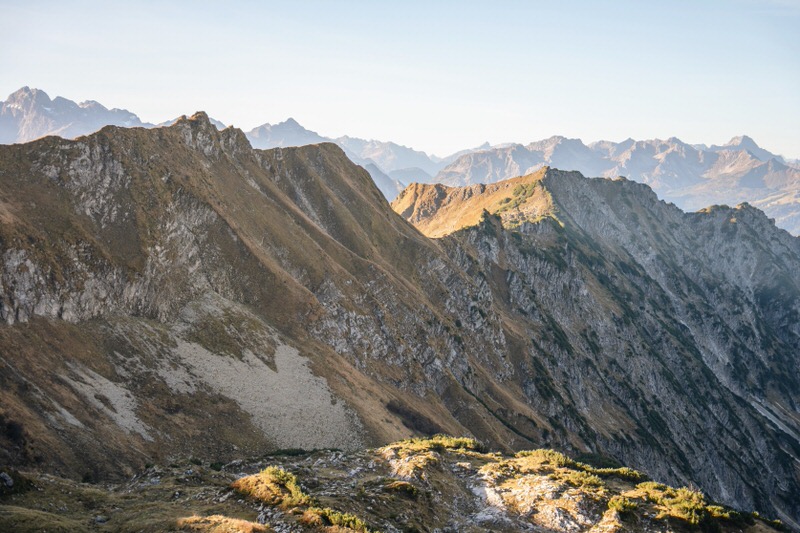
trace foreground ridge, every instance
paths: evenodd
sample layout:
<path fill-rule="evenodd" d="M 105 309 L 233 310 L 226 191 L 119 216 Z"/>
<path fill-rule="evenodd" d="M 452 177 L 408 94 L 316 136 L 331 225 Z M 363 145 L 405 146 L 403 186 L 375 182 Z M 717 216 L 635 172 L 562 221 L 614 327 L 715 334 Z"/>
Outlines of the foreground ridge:
<path fill-rule="evenodd" d="M 712 504 L 701 492 L 687 488 L 674 488 L 649 480 L 641 473 L 592 456 L 579 462 L 553 450 L 541 449 L 509 455 L 491 452 L 475 440 L 438 435 L 428 439 L 411 439 L 357 452 L 291 450 L 254 461 L 206 464 L 194 459 L 160 467 L 153 466 L 121 485 L 94 486 L 48 476 L 3 472 L 3 479 L 13 479 L 14 484 L 4 489 L 0 507 L 0 526 L 19 532 L 69 528 L 72 532 L 95 528 L 146 531 L 354 531 L 364 533 L 383 531 L 550 531 L 554 532 L 607 531 L 768 531 L 781 528 L 780 522 L 767 522 L 755 515 Z"/>

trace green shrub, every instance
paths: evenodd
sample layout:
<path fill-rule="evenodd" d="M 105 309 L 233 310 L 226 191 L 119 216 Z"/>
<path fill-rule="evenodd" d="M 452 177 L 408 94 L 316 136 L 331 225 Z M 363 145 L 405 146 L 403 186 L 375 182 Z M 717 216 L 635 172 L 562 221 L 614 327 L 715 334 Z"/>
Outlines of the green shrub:
<path fill-rule="evenodd" d="M 685 487 L 675 488 L 651 481 L 637 485 L 637 489 L 643 491 L 647 500 L 661 507 L 660 517 L 668 516 L 683 520 L 694 526 L 699 526 L 704 530 L 710 531 L 719 529 L 719 522 L 747 523 L 746 517 L 739 512 L 716 505 L 710 505 L 702 492 Z"/>
<path fill-rule="evenodd" d="M 486 451 L 486 447 L 481 443 L 474 439 L 465 437 L 454 437 L 442 434 L 437 434 L 430 438 L 413 438 L 400 441 L 399 443 L 403 449 L 413 452 L 432 451 L 442 452 L 446 450 L 460 450 L 480 452 L 482 453 Z"/>
<path fill-rule="evenodd" d="M 621 514 L 629 513 L 636 510 L 638 508 L 638 504 L 623 496 L 619 495 L 616 495 L 609 499 L 608 508 Z"/>
<path fill-rule="evenodd" d="M 317 524 L 327 526 L 337 526 L 350 529 L 360 533 L 379 533 L 370 529 L 364 521 L 354 515 L 347 513 L 342 513 L 329 508 L 310 507 L 303 515 L 303 522 L 310 525 Z"/>
<path fill-rule="evenodd" d="M 537 460 L 543 464 L 547 464 L 558 467 L 573 468 L 578 464 L 576 462 L 560 452 L 548 449 L 536 449 L 538 450 L 520 451 L 515 456 L 519 458 L 530 458 Z"/>
<path fill-rule="evenodd" d="M 604 486 L 603 481 L 598 477 L 592 474 L 583 471 L 575 470 L 560 470 L 552 473 L 549 477 L 559 480 L 578 488 L 599 488 Z"/>
<path fill-rule="evenodd" d="M 635 482 L 641 481 L 647 479 L 647 476 L 633 469 L 627 467 L 613 468 L 595 468 L 581 463 L 577 463 L 578 467 L 586 471 L 601 477 L 616 477 L 625 480 Z"/>

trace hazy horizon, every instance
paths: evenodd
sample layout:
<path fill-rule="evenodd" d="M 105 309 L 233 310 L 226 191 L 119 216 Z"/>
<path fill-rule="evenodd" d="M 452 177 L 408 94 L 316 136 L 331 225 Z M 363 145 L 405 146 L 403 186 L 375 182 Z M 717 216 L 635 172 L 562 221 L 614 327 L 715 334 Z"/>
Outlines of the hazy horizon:
<path fill-rule="evenodd" d="M 329 2 L 278 3 L 236 2 L 224 5 L 208 2 L 165 4 L 155 2 L 115 5 L 90 1 L 63 3 L 45 1 L 25 6 L 0 1 L 5 16 L 0 21 L 0 99 L 25 85 L 77 101 L 96 100 L 106 106 L 129 109 L 144 121 L 156 123 L 200 110 L 219 120 L 247 131 L 266 122 L 274 124 L 291 117 L 307 128 L 329 138 L 344 135 L 394 142 L 440 156 L 485 143 L 529 142 L 558 135 L 592 141 L 678 137 L 686 143 L 724 144 L 737 135 L 750 135 L 764 148 L 789 158 L 800 157 L 800 18 L 800 0 L 679 2 L 651 5 L 627 0 L 611 2 L 564 2 L 556 6 L 541 2 L 386 3 L 349 2 L 337 5 Z"/>

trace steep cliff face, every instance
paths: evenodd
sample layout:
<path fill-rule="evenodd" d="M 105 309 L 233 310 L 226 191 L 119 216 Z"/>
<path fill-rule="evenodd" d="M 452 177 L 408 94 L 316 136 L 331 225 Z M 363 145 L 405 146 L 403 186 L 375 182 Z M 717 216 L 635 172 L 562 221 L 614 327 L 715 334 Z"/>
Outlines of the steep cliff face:
<path fill-rule="evenodd" d="M 463 227 L 440 240 L 464 270 L 485 272 L 503 322 L 512 324 L 523 354 L 514 376 L 522 383 L 526 401 L 553 423 L 581 436 L 588 446 L 614 455 L 661 478 L 697 482 L 718 499 L 758 506 L 767 499 L 782 500 L 781 508 L 796 516 L 798 437 L 798 367 L 800 292 L 800 243 L 751 206 L 716 207 L 690 215 L 660 201 L 648 187 L 623 180 L 586 179 L 578 174 L 547 169 L 531 176 L 486 187 L 481 194 L 470 194 L 473 188 L 410 187 L 392 205 L 424 231 L 440 236 L 457 212 L 466 222 L 482 213 L 479 224 Z"/>
<path fill-rule="evenodd" d="M 628 182 L 595 180 L 553 171 L 491 188 L 418 190 L 419 202 L 400 196 L 417 225 L 429 221 L 447 237 L 430 240 L 393 211 L 364 170 L 352 164 L 337 146 L 326 144 L 291 149 L 253 150 L 239 129 L 216 130 L 203 113 L 156 130 L 109 128 L 73 141 L 49 137 L 29 144 L 0 147 L 0 343 L 1 459 L 94 480 L 127 475 L 144 464 L 192 454 L 215 462 L 281 448 L 355 448 L 417 434 L 470 434 L 505 450 L 547 445 L 573 452 L 610 456 L 640 468 L 658 480 L 699 484 L 716 500 L 796 520 L 798 487 L 797 342 L 798 242 L 751 208 L 719 208 L 690 216 L 658 201 L 648 188 Z M 437 216 L 460 221 L 449 230 Z"/>
<path fill-rule="evenodd" d="M 333 145 L 254 152 L 239 130 L 216 131 L 203 113 L 157 130 L 107 128 L 91 136 L 71 141 L 54 138 L 0 148 L 2 270 L 2 380 L 4 461 L 39 464 L 90 479 L 125 474 L 150 459 L 192 452 L 222 459 L 258 449 L 332 447 L 350 449 L 367 442 L 382 442 L 420 432 L 482 433 L 485 439 L 513 445 L 516 437 L 499 421 L 463 407 L 477 403 L 462 389 L 472 361 L 489 377 L 508 375 L 503 330 L 496 315 L 475 312 L 474 304 L 492 309 L 486 284 L 461 271 L 439 248 L 394 213 L 363 169 L 355 166 Z M 470 331 L 482 331 L 482 335 L 456 335 L 455 324 Z"/>

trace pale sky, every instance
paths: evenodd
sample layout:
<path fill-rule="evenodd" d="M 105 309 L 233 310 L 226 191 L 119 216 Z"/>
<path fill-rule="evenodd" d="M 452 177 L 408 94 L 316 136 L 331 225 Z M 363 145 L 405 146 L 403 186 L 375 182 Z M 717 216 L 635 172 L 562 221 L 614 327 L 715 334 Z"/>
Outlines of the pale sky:
<path fill-rule="evenodd" d="M 438 1 L 138 1 L 0 0 L 0 100 L 25 84 L 77 101 L 94 99 L 109 107 L 127 108 L 146 121 L 157 122 L 199 110 L 244 130 L 293 117 L 306 127 L 327 136 L 347 135 L 393 141 L 440 156 L 485 142 L 529 142 L 558 134 L 590 141 L 679 137 L 689 143 L 723 144 L 735 135 L 748 134 L 769 151 L 800 158 L 800 0 Z"/>

